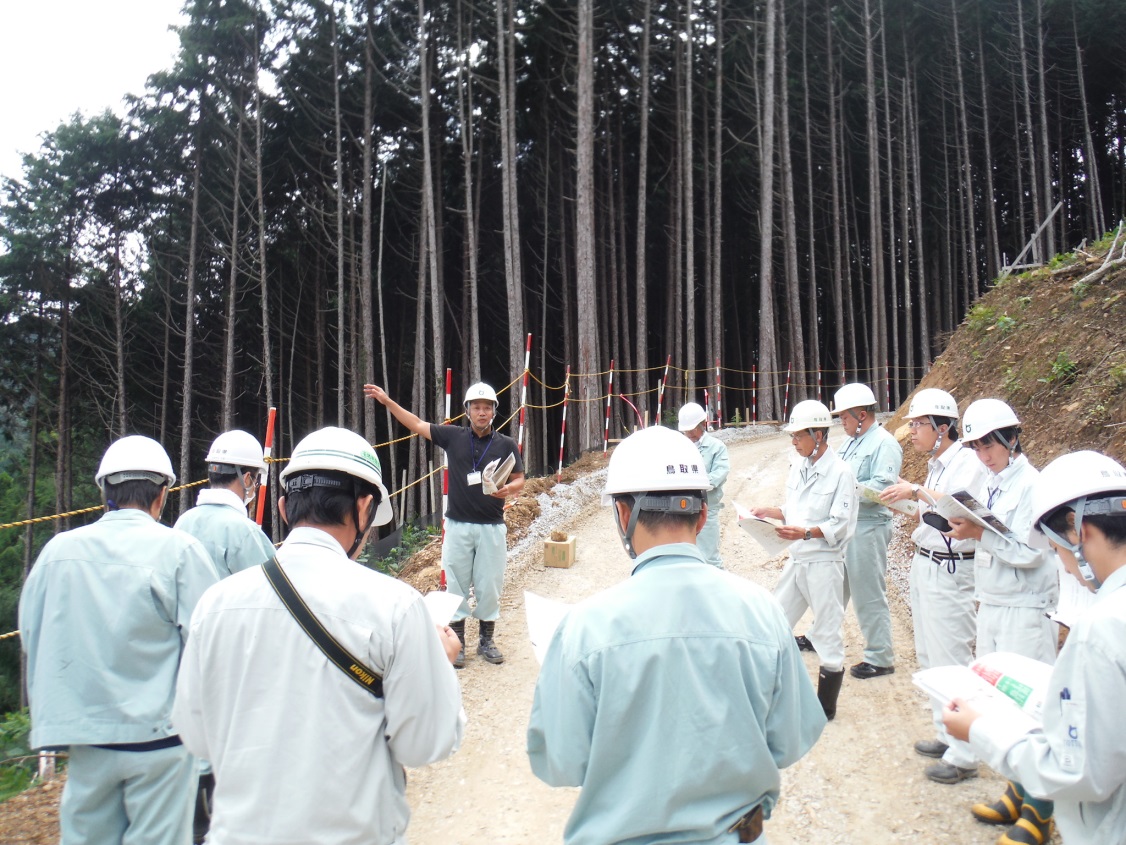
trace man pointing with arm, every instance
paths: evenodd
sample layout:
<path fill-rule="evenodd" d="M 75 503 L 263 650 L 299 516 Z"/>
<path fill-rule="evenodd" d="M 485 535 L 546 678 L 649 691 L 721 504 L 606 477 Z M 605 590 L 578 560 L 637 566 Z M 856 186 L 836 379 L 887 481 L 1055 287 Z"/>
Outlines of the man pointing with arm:
<path fill-rule="evenodd" d="M 498 403 L 495 391 L 486 383 L 477 383 L 468 389 L 464 402 L 468 426 L 440 425 L 427 422 L 392 400 L 381 386 L 370 384 L 364 386 L 364 394 L 385 406 L 397 420 L 412 432 L 431 441 L 446 452 L 449 469 L 449 498 L 442 555 L 442 567 L 446 574 L 447 590 L 463 599 L 450 624 L 465 646 L 465 619 L 472 613 L 467 600 L 471 587 L 477 601 L 472 612 L 480 622 L 478 653 L 489 663 L 500 664 L 505 659 L 493 641 L 507 556 L 506 527 L 503 517 L 504 499 L 520 494 L 524 484 L 524 469 L 519 451 L 514 440 L 492 428 Z M 483 493 L 482 483 L 484 469 L 494 460 L 502 460 L 513 455 L 515 463 L 509 479 L 492 494 Z M 454 664 L 458 669 L 464 667 L 464 647 Z"/>

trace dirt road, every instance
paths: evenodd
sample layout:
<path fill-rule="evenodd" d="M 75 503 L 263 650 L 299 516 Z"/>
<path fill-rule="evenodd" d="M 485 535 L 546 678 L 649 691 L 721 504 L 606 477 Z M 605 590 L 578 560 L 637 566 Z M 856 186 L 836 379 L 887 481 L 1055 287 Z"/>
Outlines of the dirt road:
<path fill-rule="evenodd" d="M 630 567 L 607 513 L 592 500 L 566 527 L 577 539 L 577 561 L 570 570 L 547 569 L 537 562 L 515 567 L 506 589 L 498 635 L 507 662 L 494 667 L 474 656 L 460 675 L 469 724 L 463 748 L 449 761 L 410 773 L 409 797 L 414 811 L 409 834 L 413 845 L 461 845 L 559 843 L 578 789 L 551 789 L 533 777 L 525 752 L 525 732 L 538 670 L 524 624 L 523 589 L 572 603 L 628 577 Z M 1001 831 L 975 822 L 969 814 L 970 803 L 1000 793 L 1004 781 L 983 766 L 981 776 L 953 787 L 932 783 L 922 775 L 927 761 L 913 753 L 913 741 L 930 736 L 928 706 L 910 680 L 915 664 L 910 617 L 897 588 L 891 587 L 897 670 L 893 675 L 859 682 L 846 675 L 837 715 L 809 756 L 784 772 L 781 800 L 766 828 L 771 845 L 920 842 L 971 845 L 994 843 Z M 746 505 L 780 503 L 790 452 L 789 437 L 774 435 L 729 445 L 733 472 L 726 486 L 726 500 Z M 730 505 L 722 513 L 722 553 L 728 569 L 772 589 L 781 570 L 782 559 L 771 560 L 736 526 Z M 852 610 L 846 614 L 845 635 L 848 666 L 862 659 L 862 643 Z M 816 658 L 806 653 L 807 667 L 816 679 Z M 476 635 L 470 621 L 470 642 Z"/>

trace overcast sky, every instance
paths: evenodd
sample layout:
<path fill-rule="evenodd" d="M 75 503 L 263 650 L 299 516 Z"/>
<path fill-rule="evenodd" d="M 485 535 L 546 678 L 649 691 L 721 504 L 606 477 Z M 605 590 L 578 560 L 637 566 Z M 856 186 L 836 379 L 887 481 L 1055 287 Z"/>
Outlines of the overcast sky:
<path fill-rule="evenodd" d="M 39 150 L 41 133 L 53 130 L 77 110 L 88 116 L 108 108 L 122 114 L 124 95 L 143 91 L 146 78 L 153 72 L 172 67 L 179 43 L 169 27 L 180 22 L 180 10 L 185 0 L 0 0 L 0 176 L 21 175 L 21 154 Z"/>

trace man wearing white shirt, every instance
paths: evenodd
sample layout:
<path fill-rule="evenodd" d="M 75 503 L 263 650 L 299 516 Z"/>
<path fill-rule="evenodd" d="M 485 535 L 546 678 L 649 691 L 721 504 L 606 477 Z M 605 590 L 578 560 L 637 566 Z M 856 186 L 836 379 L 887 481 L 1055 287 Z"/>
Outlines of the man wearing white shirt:
<path fill-rule="evenodd" d="M 405 794 L 405 766 L 421 766 L 450 756 L 462 741 L 464 720 L 453 662 L 461 643 L 447 625 L 437 633 L 421 596 L 408 585 L 354 563 L 373 526 L 390 520 L 392 513 L 377 457 L 361 436 L 341 428 L 326 428 L 309 435 L 299 443 L 281 476 L 287 493 L 278 506 L 291 531 L 277 555 L 277 565 L 318 623 L 356 660 L 352 666 L 382 679 L 381 695 L 361 686 L 326 656 L 293 616 L 259 566 L 233 575 L 206 592 L 197 608 L 180 671 L 172 719 L 190 751 L 212 762 L 216 781 L 209 845 L 267 842 L 277 845 L 317 842 L 326 845 L 398 845 L 405 843 L 409 811 Z"/>
<path fill-rule="evenodd" d="M 911 535 L 916 548 L 910 571 L 910 595 L 917 661 L 921 669 L 950 665 L 967 666 L 973 659 L 973 645 L 976 632 L 976 612 L 974 598 L 974 554 L 977 544 L 972 539 L 952 540 L 922 520 L 923 515 L 933 510 L 930 503 L 946 493 L 978 488 L 986 476 L 985 468 L 970 449 L 962 448 L 957 427 L 959 412 L 956 401 L 947 391 L 926 387 L 912 398 L 907 415 L 914 449 L 928 456 L 928 473 L 922 486 L 901 480 L 885 489 L 881 497 L 886 504 L 909 499 L 919 502 L 919 524 Z M 955 769 L 954 778 L 964 773 L 967 778 L 976 772 L 976 759 L 966 746 L 953 743 L 942 724 L 942 704 L 936 700 L 931 701 L 935 737 L 914 743 L 916 752 Z"/>
<path fill-rule="evenodd" d="M 792 465 L 787 481 L 784 507 L 752 507 L 751 512 L 759 518 L 774 518 L 786 523 L 775 530 L 780 538 L 795 541 L 790 548 L 790 556 L 774 592 L 792 628 L 810 608 L 815 619 L 806 636 L 820 659 L 818 696 L 827 719 L 835 718 L 837 700 L 843 680 L 844 647 L 841 629 L 844 613 L 843 594 L 845 550 L 855 531 L 857 518 L 855 478 L 850 467 L 833 452 L 827 441 L 831 417 L 827 407 L 813 399 L 797 403 L 784 430 L 790 433 L 794 447 L 801 459 Z"/>

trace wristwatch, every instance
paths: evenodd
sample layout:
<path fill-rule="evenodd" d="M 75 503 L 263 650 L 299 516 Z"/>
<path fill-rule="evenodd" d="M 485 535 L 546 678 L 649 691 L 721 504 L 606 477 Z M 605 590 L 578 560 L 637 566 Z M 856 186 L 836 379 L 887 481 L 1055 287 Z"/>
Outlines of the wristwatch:
<path fill-rule="evenodd" d="M 912 485 L 911 489 L 912 491 L 912 497 L 914 501 L 919 501 L 919 492 L 920 488 L 919 485 Z"/>
<path fill-rule="evenodd" d="M 812 530 L 807 528 L 804 534 L 804 540 L 808 541 L 812 539 Z"/>

